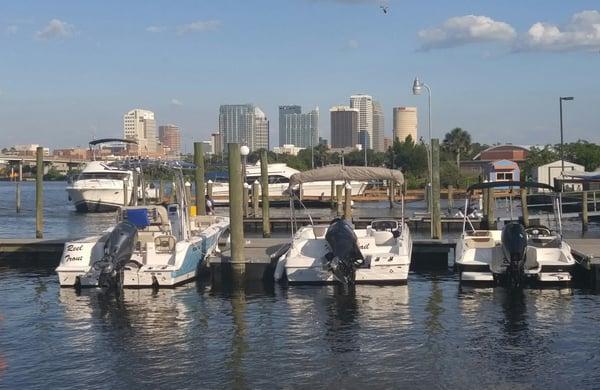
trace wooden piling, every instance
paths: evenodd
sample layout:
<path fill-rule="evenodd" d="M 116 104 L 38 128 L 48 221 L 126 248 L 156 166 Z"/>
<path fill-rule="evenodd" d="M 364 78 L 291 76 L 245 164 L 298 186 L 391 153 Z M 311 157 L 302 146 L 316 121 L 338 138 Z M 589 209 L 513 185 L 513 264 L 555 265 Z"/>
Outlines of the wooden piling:
<path fill-rule="evenodd" d="M 582 194 L 582 231 L 585 232 L 588 230 L 589 217 L 588 214 L 588 191 L 583 191 Z"/>
<path fill-rule="evenodd" d="M 432 204 L 431 221 L 432 226 L 431 233 L 431 239 L 441 239 L 442 237 L 441 215 L 440 204 L 440 167 L 439 154 L 440 150 L 439 145 L 439 139 L 435 138 L 431 140 L 432 164 L 431 206 Z"/>
<path fill-rule="evenodd" d="M 342 184 L 337 184 L 336 186 L 336 190 L 337 210 L 337 215 L 340 216 L 343 214 L 343 197 L 344 185 Z"/>
<path fill-rule="evenodd" d="M 43 238 L 44 221 L 43 219 L 44 215 L 43 210 L 44 205 L 43 200 L 43 178 L 44 174 L 43 151 L 43 147 L 39 146 L 36 150 L 36 238 Z"/>
<path fill-rule="evenodd" d="M 16 183 L 16 212 L 19 213 L 20 213 L 21 209 L 21 184 L 18 180 Z"/>
<path fill-rule="evenodd" d="M 249 204 L 250 199 L 249 198 L 249 186 L 247 183 L 243 183 L 243 203 L 244 217 L 247 218 L 250 216 L 249 213 L 250 209 Z"/>
<path fill-rule="evenodd" d="M 261 168 L 261 182 L 262 204 L 263 235 L 264 238 L 269 238 L 271 235 L 271 229 L 269 213 L 269 191 L 268 184 L 269 186 L 268 173 L 268 155 L 266 150 L 262 150 L 260 158 Z"/>
<path fill-rule="evenodd" d="M 253 215 L 256 219 L 259 215 L 259 193 L 260 187 L 259 183 L 256 179 L 252 185 L 252 205 Z"/>
<path fill-rule="evenodd" d="M 229 208 L 231 241 L 231 261 L 234 274 L 243 275 L 245 271 L 244 246 L 245 242 L 243 228 L 243 209 L 242 204 L 243 200 L 242 191 L 243 193 L 241 162 L 240 145 L 236 143 L 228 143 L 228 150 L 229 186 Z"/>
<path fill-rule="evenodd" d="M 128 185 L 127 180 L 125 177 L 123 180 L 123 204 L 124 206 L 128 206 L 129 205 L 128 192 Z"/>
<path fill-rule="evenodd" d="M 200 142 L 194 142 L 194 153 L 195 175 L 195 190 L 196 194 L 195 201 L 197 215 L 206 215 L 205 200 L 205 188 L 204 177 L 205 173 L 204 164 L 204 159 L 203 144 Z"/>
<path fill-rule="evenodd" d="M 389 191 L 389 207 L 390 209 L 393 208 L 393 204 L 395 200 L 395 183 L 393 180 L 389 180 L 389 185 L 388 183 Z"/>
<path fill-rule="evenodd" d="M 331 181 L 331 192 L 330 203 L 330 207 L 333 211 L 336 208 L 335 197 L 336 192 L 335 181 Z"/>
<path fill-rule="evenodd" d="M 351 209 L 352 201 L 352 188 L 350 184 L 348 184 L 343 188 L 345 189 L 344 202 L 344 219 L 349 220 L 347 221 L 352 221 L 352 207 Z"/>
<path fill-rule="evenodd" d="M 451 210 L 454 208 L 454 189 L 453 185 L 448 185 L 447 192 L 447 199 L 448 209 Z"/>
<path fill-rule="evenodd" d="M 529 226 L 529 215 L 528 211 L 527 194 L 527 189 L 522 187 L 521 189 L 520 187 L 520 193 L 522 212 L 523 222 L 525 227 Z"/>
<path fill-rule="evenodd" d="M 495 211 L 496 205 L 495 192 L 494 188 L 489 188 L 487 193 L 488 199 L 487 204 L 488 208 L 487 213 L 488 217 L 489 227 L 491 230 L 495 230 L 497 225 L 495 218 Z"/>
<path fill-rule="evenodd" d="M 208 180 L 207 184 L 207 188 L 206 191 L 208 196 L 212 199 L 213 191 L 213 184 L 212 180 Z"/>
<path fill-rule="evenodd" d="M 159 185 L 159 196 L 158 194 L 159 199 L 159 203 L 162 203 L 164 200 L 164 181 L 161 179 L 160 178 Z"/>

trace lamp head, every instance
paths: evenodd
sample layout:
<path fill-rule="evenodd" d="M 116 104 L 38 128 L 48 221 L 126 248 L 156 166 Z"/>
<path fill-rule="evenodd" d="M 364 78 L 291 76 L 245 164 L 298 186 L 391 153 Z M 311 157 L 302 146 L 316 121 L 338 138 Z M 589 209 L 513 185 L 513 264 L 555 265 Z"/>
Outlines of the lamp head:
<path fill-rule="evenodd" d="M 561 100 L 570 101 L 574 100 L 574 97 L 570 96 L 572 97 L 560 97 Z"/>
<path fill-rule="evenodd" d="M 240 152 L 242 156 L 247 156 L 249 153 L 249 147 L 245 145 L 242 145 L 240 148 Z"/>
<path fill-rule="evenodd" d="M 419 77 L 415 77 L 412 88 L 413 90 L 413 95 L 420 95 L 422 90 L 422 84 L 418 78 Z"/>

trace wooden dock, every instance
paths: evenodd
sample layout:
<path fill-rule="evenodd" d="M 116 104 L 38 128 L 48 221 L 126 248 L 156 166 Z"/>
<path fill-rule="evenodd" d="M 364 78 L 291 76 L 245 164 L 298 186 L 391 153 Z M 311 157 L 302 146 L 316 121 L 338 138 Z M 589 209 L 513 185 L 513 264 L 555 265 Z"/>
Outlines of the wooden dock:
<path fill-rule="evenodd" d="M 16 264 L 31 265 L 44 264 L 48 266 L 54 267 L 58 266 L 67 238 L 57 239 L 33 239 L 0 239 L 0 262 L 4 264 Z"/>
<path fill-rule="evenodd" d="M 573 255 L 583 271 L 588 283 L 597 289 L 600 289 L 600 239 L 595 239 L 585 238 L 583 239 L 569 239 L 565 240 L 569 243 Z"/>

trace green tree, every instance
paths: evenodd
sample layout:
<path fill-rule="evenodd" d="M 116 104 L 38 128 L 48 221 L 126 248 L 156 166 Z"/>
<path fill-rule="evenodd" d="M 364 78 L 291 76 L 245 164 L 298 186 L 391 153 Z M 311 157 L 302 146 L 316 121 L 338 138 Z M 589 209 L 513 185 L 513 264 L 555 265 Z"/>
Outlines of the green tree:
<path fill-rule="evenodd" d="M 574 143 L 569 143 L 564 145 L 564 154 L 565 160 L 573 162 L 584 166 L 586 171 L 594 171 L 600 167 L 600 145 L 595 144 L 584 140 L 580 140 Z"/>
<path fill-rule="evenodd" d="M 524 167 L 525 172 L 528 176 L 533 175 L 536 168 L 542 165 L 550 163 L 559 159 L 559 155 L 555 149 L 549 145 L 547 145 L 542 148 L 532 147 L 529 151 L 526 158 Z"/>
<path fill-rule="evenodd" d="M 443 142 L 443 148 L 455 154 L 456 158 L 456 166 L 460 171 L 460 159 L 461 153 L 466 153 L 470 149 L 471 143 L 471 138 L 470 134 L 466 131 L 458 127 L 453 129 L 445 135 Z"/>

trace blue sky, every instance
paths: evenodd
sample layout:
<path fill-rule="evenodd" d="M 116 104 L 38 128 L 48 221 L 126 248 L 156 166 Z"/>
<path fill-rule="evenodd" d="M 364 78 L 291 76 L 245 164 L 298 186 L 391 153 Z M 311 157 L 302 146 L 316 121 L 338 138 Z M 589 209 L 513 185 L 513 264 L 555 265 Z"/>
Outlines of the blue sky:
<path fill-rule="evenodd" d="M 321 134 L 329 139 L 329 107 L 347 103 L 351 93 L 368 93 L 381 101 L 385 112 L 386 134 L 391 134 L 392 106 L 418 106 L 421 134 L 426 133 L 427 98 L 410 93 L 415 74 L 432 87 L 433 134 L 441 138 L 446 131 L 458 126 L 468 130 L 476 141 L 534 144 L 559 142 L 558 96 L 576 96 L 565 107 L 566 140 L 586 139 L 600 143 L 600 7 L 597 1 L 528 0 L 516 2 L 470 1 L 321 0 L 103 1 L 20 1 L 2 3 L 0 16 L 0 144 L 38 143 L 53 147 L 86 144 L 93 137 L 122 135 L 122 114 L 135 107 L 154 110 L 159 124 L 174 123 L 182 127 L 185 144 L 206 138 L 217 128 L 219 104 L 256 103 L 270 117 L 272 145 L 277 139 L 277 105 L 298 103 L 306 110 L 318 105 L 321 110 Z M 389 7 L 386 15 L 379 6 Z"/>

